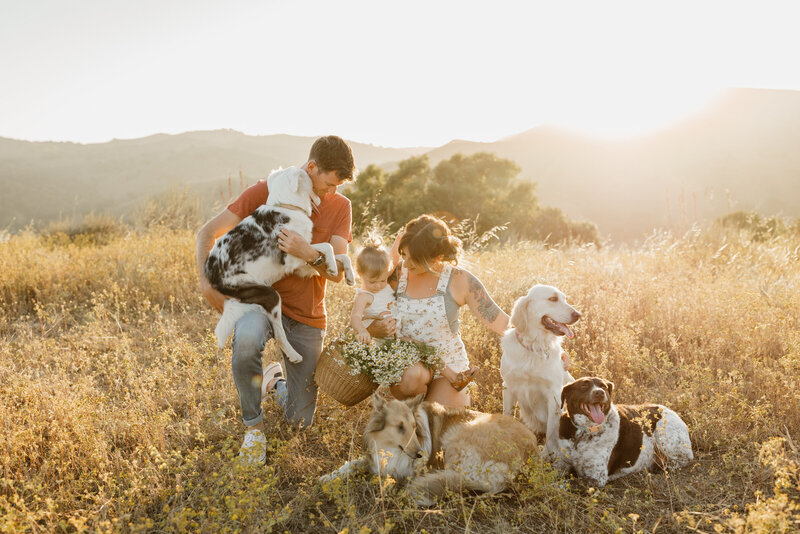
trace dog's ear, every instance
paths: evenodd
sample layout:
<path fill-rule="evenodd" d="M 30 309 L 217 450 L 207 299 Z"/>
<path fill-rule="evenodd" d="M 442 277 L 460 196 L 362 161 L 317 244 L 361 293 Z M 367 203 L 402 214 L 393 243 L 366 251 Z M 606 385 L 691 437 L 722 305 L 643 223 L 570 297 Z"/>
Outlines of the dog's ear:
<path fill-rule="evenodd" d="M 385 409 L 386 401 L 379 393 L 375 392 L 372 397 L 373 410 L 367 422 L 363 436 L 363 443 L 366 450 L 370 450 L 371 444 L 371 434 L 374 432 L 379 432 L 385 428 L 386 420 L 386 414 Z"/>
<path fill-rule="evenodd" d="M 519 332 L 523 333 L 527 332 L 528 316 L 528 306 L 529 300 L 527 296 L 523 296 L 516 301 L 513 307 L 510 321 L 512 326 Z"/>
<path fill-rule="evenodd" d="M 563 411 L 565 405 L 567 396 L 568 396 L 570 387 L 573 386 L 574 382 L 572 382 L 562 387 L 561 394 L 561 408 Z"/>
<path fill-rule="evenodd" d="M 381 395 L 377 389 L 372 396 L 372 405 L 374 411 L 383 411 L 385 407 L 386 403 L 385 399 Z"/>
<path fill-rule="evenodd" d="M 298 170 L 296 172 L 292 172 L 290 176 L 290 190 L 295 193 L 300 192 L 300 184 L 301 174 L 304 171 Z"/>
<path fill-rule="evenodd" d="M 420 394 L 418 395 L 412 399 L 405 401 L 412 410 L 412 411 L 416 409 L 423 400 L 425 395 L 424 394 Z"/>
<path fill-rule="evenodd" d="M 603 380 L 603 382 L 608 392 L 609 396 L 611 395 L 613 391 L 615 386 L 613 382 L 607 380 Z"/>
<path fill-rule="evenodd" d="M 307 174 L 303 172 L 304 173 L 298 173 L 299 179 L 298 185 L 295 191 L 301 194 L 308 194 L 314 206 L 318 206 L 321 201 L 320 197 L 314 192 L 313 187 L 313 183 L 311 179 Z"/>

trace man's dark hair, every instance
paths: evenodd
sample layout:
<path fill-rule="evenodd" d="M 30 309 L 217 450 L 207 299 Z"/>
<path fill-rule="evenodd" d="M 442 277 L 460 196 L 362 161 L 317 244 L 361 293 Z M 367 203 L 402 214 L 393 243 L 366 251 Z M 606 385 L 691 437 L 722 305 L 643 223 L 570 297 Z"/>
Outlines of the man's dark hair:
<path fill-rule="evenodd" d="M 338 136 L 331 135 L 319 138 L 314 143 L 311 148 L 308 160 L 314 160 L 322 172 L 328 172 L 335 171 L 340 180 L 347 181 L 354 179 L 355 169 L 356 171 L 352 150 L 348 143 Z"/>

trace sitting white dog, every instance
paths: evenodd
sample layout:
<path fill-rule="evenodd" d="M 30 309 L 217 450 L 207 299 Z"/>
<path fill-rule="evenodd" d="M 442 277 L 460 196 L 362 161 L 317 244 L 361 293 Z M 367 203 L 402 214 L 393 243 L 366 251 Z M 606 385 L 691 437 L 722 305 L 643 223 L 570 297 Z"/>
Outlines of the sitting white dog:
<path fill-rule="evenodd" d="M 574 379 L 564 368 L 561 357 L 563 351 L 561 344 L 564 336 L 573 337 L 574 333 L 570 328 L 582 315 L 567 303 L 564 294 L 556 288 L 545 285 L 535 285 L 526 295 L 515 302 L 510 321 L 512 326 L 501 340 L 502 354 L 500 370 L 503 381 L 503 410 L 506 415 L 512 415 L 515 402 L 520 405 L 520 418 L 533 432 L 546 435 L 544 455 L 551 458 L 557 447 L 557 433 L 560 414 L 560 396 L 562 386 Z"/>
<path fill-rule="evenodd" d="M 268 201 L 217 241 L 211 251 L 205 265 L 205 272 L 212 286 L 221 293 L 234 299 L 226 300 L 223 313 L 215 331 L 219 346 L 222 347 L 233 331 L 237 321 L 248 312 L 254 310 L 264 311 L 271 325 L 274 336 L 289 360 L 295 364 L 303 359 L 289 344 L 282 325 L 280 296 L 270 285 L 291 273 L 306 277 L 317 275 L 317 271 L 301 259 L 287 254 L 279 249 L 277 237 L 284 227 L 294 231 L 309 243 L 312 235 L 311 206 L 320 204 L 320 198 L 314 193 L 311 179 L 304 170 L 294 167 L 272 172 L 268 178 Z M 310 245 L 323 254 L 327 271 L 330 276 L 338 275 L 337 260 L 342 263 L 347 283 L 353 286 L 354 276 L 349 258 L 346 254 L 336 255 L 328 242 Z"/>

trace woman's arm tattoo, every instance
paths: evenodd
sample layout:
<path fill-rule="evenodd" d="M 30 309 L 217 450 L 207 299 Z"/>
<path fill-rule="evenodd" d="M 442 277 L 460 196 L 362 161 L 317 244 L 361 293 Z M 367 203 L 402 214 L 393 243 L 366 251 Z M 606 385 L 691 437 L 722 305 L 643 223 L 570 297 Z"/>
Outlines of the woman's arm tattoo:
<path fill-rule="evenodd" d="M 489 323 L 493 323 L 501 311 L 499 307 L 491 298 L 482 283 L 475 276 L 468 272 L 464 271 L 467 276 L 469 287 L 469 292 L 475 303 L 477 313 L 485 320 Z"/>

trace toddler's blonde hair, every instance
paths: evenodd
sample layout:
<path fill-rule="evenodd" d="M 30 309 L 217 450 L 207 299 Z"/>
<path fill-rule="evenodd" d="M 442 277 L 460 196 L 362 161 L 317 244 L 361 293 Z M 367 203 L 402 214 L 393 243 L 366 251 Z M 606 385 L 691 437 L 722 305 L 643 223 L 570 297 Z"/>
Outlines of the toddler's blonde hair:
<path fill-rule="evenodd" d="M 362 279 L 366 277 L 373 278 L 389 273 L 391 266 L 391 258 L 389 253 L 383 246 L 382 238 L 376 234 L 369 234 L 366 238 L 362 248 L 359 252 L 356 259 L 356 271 Z"/>

